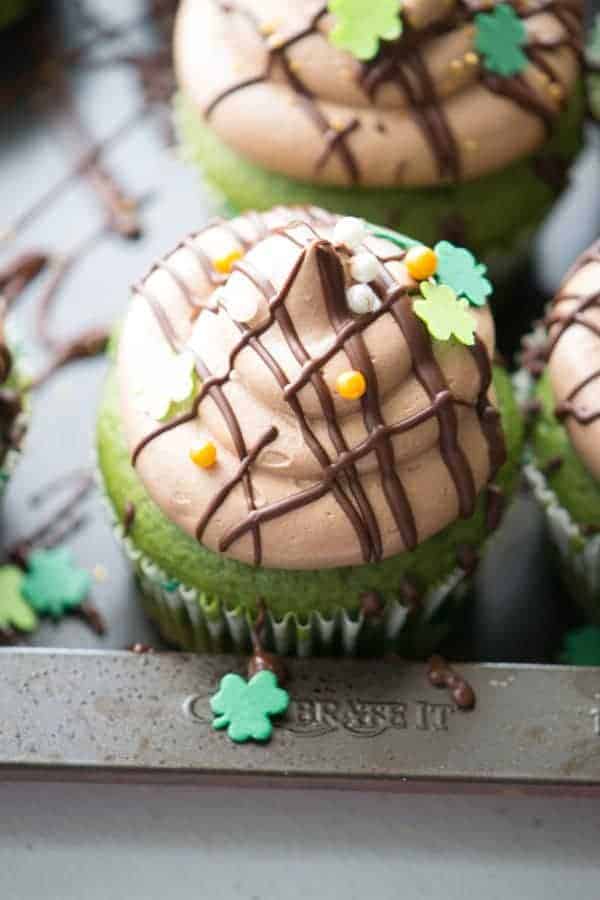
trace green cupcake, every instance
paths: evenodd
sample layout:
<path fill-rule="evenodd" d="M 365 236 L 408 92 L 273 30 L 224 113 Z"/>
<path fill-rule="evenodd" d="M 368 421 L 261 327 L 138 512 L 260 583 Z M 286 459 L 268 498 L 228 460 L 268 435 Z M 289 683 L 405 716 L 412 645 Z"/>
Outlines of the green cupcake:
<path fill-rule="evenodd" d="M 593 620 L 600 623 L 600 255 L 600 241 L 582 255 L 567 276 L 548 312 L 544 328 L 526 342 L 524 380 L 529 383 L 535 403 L 526 474 L 547 514 L 550 531 L 560 551 L 567 587 Z"/>
<path fill-rule="evenodd" d="M 25 433 L 27 415 L 26 410 L 25 380 L 19 361 L 20 353 L 13 343 L 10 350 L 4 334 L 3 324 L 0 319 L 0 495 L 2 494 L 17 461 Z"/>
<path fill-rule="evenodd" d="M 463 243 L 488 259 L 509 255 L 523 246 L 566 184 L 568 169 L 581 147 L 583 110 L 580 82 L 581 20 L 565 0 L 539 12 L 521 13 L 505 2 L 479 14 L 465 3 L 440 4 L 429 0 L 407 0 L 392 16 L 389 30 L 379 34 L 374 13 L 362 9 L 359 21 L 353 21 L 352 5 L 340 0 L 310 11 L 300 0 L 285 4 L 285 14 L 273 21 L 266 0 L 257 0 L 251 12 L 235 3 L 199 3 L 183 0 L 175 32 L 175 59 L 181 94 L 176 99 L 176 118 L 184 157 L 196 164 L 235 210 L 266 209 L 278 204 L 313 204 L 391 226 L 431 244 L 445 238 Z"/>
<path fill-rule="evenodd" d="M 520 456 L 521 422 L 505 372 L 491 365 L 494 337 L 485 270 L 468 251 L 445 242 L 433 251 L 403 236 L 314 209 L 279 209 L 212 225 L 183 241 L 138 284 L 120 335 L 115 365 L 106 387 L 97 432 L 99 469 L 106 497 L 140 581 L 147 609 L 169 642 L 192 650 L 246 648 L 259 605 L 265 604 L 271 642 L 279 652 L 380 652 L 386 648 L 425 656 L 447 632 L 485 540 L 499 522 L 502 503 L 513 491 Z"/>

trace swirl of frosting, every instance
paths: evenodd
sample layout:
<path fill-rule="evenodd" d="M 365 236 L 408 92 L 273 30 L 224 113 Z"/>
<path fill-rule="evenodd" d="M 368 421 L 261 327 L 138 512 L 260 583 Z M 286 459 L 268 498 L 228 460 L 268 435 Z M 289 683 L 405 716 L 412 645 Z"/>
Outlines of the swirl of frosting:
<path fill-rule="evenodd" d="M 383 46 L 375 60 L 362 64 L 327 41 L 334 19 L 319 0 L 253 0 L 252 5 L 239 0 L 183 0 L 178 16 L 175 35 L 175 60 L 180 86 L 224 143 L 258 165 L 296 179 L 331 185 L 418 186 L 473 179 L 499 169 L 538 150 L 575 88 L 580 68 L 583 8 L 582 0 L 541 0 L 513 5 L 525 24 L 527 66 L 523 72 L 508 79 L 488 70 L 474 51 L 475 15 L 495 5 L 477 0 L 407 0 L 401 5 L 405 31 L 399 40 Z"/>
<path fill-rule="evenodd" d="M 217 223 L 184 240 L 138 284 L 122 330 L 117 364 L 122 418 L 132 458 L 145 487 L 167 517 L 211 549 L 245 562 L 272 567 L 313 569 L 375 561 L 412 548 L 458 518 L 471 515 L 478 495 L 504 459 L 504 445 L 497 412 L 489 398 L 495 328 L 488 307 L 472 309 L 477 335 L 472 348 L 452 341 L 434 343 L 412 307 L 418 289 L 404 262 L 406 250 L 369 232 L 354 253 L 334 235 L 338 218 L 317 209 L 279 209 L 263 214 L 249 213 L 230 222 Z M 164 384 L 163 359 L 190 353 L 201 382 L 190 410 L 158 426 L 139 403 L 140 389 Z M 355 261 L 361 253 L 374 303 L 369 311 L 354 313 L 348 306 Z M 363 379 L 366 390 L 351 394 L 339 388 L 340 376 L 350 374 Z M 193 446 L 211 447 L 208 468 L 193 464 L 189 454 Z M 231 273 L 219 274 L 235 260 Z"/>
<path fill-rule="evenodd" d="M 546 351 L 548 370 L 558 418 L 563 420 L 576 451 L 594 478 L 600 480 L 600 240 L 582 254 L 566 277 L 549 311 L 546 322 L 549 336 Z"/>

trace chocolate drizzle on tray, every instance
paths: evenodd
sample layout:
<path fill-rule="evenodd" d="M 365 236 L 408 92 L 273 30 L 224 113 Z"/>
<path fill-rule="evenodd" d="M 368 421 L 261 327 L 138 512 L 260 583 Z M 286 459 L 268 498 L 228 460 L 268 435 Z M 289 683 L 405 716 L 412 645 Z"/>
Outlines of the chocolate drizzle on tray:
<path fill-rule="evenodd" d="M 263 600 L 257 603 L 258 613 L 257 618 L 251 630 L 251 638 L 253 651 L 248 663 L 247 672 L 249 679 L 261 671 L 270 671 L 274 673 L 280 686 L 284 685 L 289 679 L 289 673 L 283 658 L 277 654 L 265 650 L 263 645 L 266 626 L 267 609 Z"/>
<path fill-rule="evenodd" d="M 428 662 L 428 679 L 433 686 L 447 689 L 459 709 L 466 710 L 472 710 L 476 703 L 476 697 L 473 688 L 465 678 L 457 673 L 451 665 L 440 655 L 433 655 Z"/>
<path fill-rule="evenodd" d="M 372 284 L 381 304 L 374 311 L 355 317 L 348 308 L 342 259 L 348 251 L 321 238 L 316 229 L 320 224 L 331 228 L 337 218 L 314 208 L 293 210 L 281 226 L 267 227 L 267 217 L 251 213 L 242 220 L 254 239 L 243 239 L 245 250 L 271 233 L 291 241 L 298 249 L 296 260 L 279 291 L 247 258 L 235 263 L 232 270 L 244 276 L 262 293 L 268 309 L 267 318 L 254 327 L 232 321 L 241 335 L 229 353 L 227 372 L 215 376 L 195 348 L 180 341 L 166 312 L 142 281 L 133 290 L 144 298 L 173 352 L 192 352 L 202 385 L 189 410 L 154 429 L 137 444 L 131 457 L 134 465 L 149 443 L 172 429 L 195 419 L 205 398 L 211 398 L 220 411 L 240 461 L 237 472 L 209 499 L 196 527 L 198 541 L 229 494 L 238 486 L 243 488 L 248 514 L 221 535 L 218 546 L 223 553 L 247 533 L 252 535 L 254 563 L 260 565 L 262 558 L 260 525 L 308 505 L 331 492 L 353 528 L 364 563 L 382 559 L 382 540 L 378 520 L 355 467 L 359 460 L 373 452 L 377 460 L 381 490 L 406 547 L 414 550 L 419 540 L 412 507 L 396 469 L 392 437 L 407 433 L 428 419 L 437 419 L 440 452 L 455 487 L 461 517 L 472 516 L 477 498 L 472 468 L 458 441 L 457 403 L 475 410 L 489 451 L 490 479 L 505 460 L 505 447 L 497 411 L 487 398 L 493 373 L 487 351 L 478 336 L 470 350 L 479 374 L 479 392 L 474 405 L 455 397 L 435 356 L 430 335 L 412 308 L 414 296 L 394 279 L 385 264 L 391 256 L 377 256 L 377 275 Z M 248 346 L 277 381 L 302 434 L 304 442 L 321 467 L 321 477 L 311 486 L 257 508 L 251 468 L 262 451 L 278 438 L 277 427 L 268 427 L 256 442 L 248 446 L 237 416 L 223 389 L 232 377 L 238 355 Z M 384 314 L 400 330 L 411 352 L 414 372 L 429 400 L 429 406 L 391 425 L 384 421 L 377 376 L 363 337 L 367 328 Z M 309 254 L 315 255 L 332 334 L 325 350 L 311 357 L 296 329 L 285 301 Z M 343 349 L 354 368 L 365 374 L 367 388 L 361 399 L 362 416 L 367 436 L 350 448 L 337 419 L 333 398 L 321 374 L 322 367 Z M 319 441 L 297 395 L 308 382 L 314 387 L 336 455 L 334 459 Z M 276 325 L 301 369 L 294 379 L 290 380 L 260 338 Z M 191 287 L 179 276 L 174 280 L 186 297 L 193 318 L 198 307 Z M 206 315 L 228 314 L 225 307 L 206 304 Z M 187 240 L 178 245 L 197 251 L 196 244 Z M 399 248 L 392 258 L 399 261 L 407 252 Z M 173 275 L 172 268 L 158 262 L 159 267 Z"/>
<path fill-rule="evenodd" d="M 452 128 L 424 56 L 423 48 L 430 40 L 442 37 L 474 21 L 478 14 L 487 12 L 494 6 L 487 0 L 459 0 L 458 4 L 451 4 L 444 20 L 416 29 L 404 18 L 403 34 L 397 41 L 383 42 L 375 59 L 355 66 L 358 81 L 371 105 L 376 104 L 378 91 L 388 83 L 397 86 L 407 101 L 409 110 L 431 149 L 441 178 L 456 181 L 462 178 L 462 160 L 460 143 Z M 261 72 L 227 87 L 211 100 L 203 112 L 208 120 L 218 107 L 234 94 L 270 80 L 276 70 L 323 137 L 323 150 L 315 162 L 315 172 L 321 170 L 332 155 L 336 155 L 346 170 L 349 183 L 356 184 L 361 182 L 360 164 L 348 138 L 362 127 L 359 116 L 354 116 L 342 126 L 329 120 L 319 105 L 318 98 L 307 86 L 289 60 L 286 52 L 301 40 L 321 34 L 320 26 L 327 13 L 327 4 L 317 10 L 297 32 L 288 37 L 275 40 L 251 10 L 234 0 L 211 0 L 222 15 L 243 16 L 253 27 L 266 52 L 266 64 Z M 522 73 L 504 77 L 486 69 L 474 52 L 466 54 L 468 66 L 477 67 L 479 82 L 492 93 L 504 97 L 541 121 L 547 133 L 551 134 L 567 94 L 548 57 L 550 53 L 564 47 L 570 48 L 580 63 L 584 64 L 581 12 L 578 0 L 537 0 L 533 3 L 520 3 L 513 0 L 510 5 L 523 20 L 544 12 L 554 15 L 564 28 L 566 34 L 550 42 L 529 41 L 523 49 L 529 63 L 552 89 L 554 98 L 560 100 L 558 110 L 543 100 L 539 92 Z M 546 181 L 549 176 L 546 166 L 539 173 Z"/>

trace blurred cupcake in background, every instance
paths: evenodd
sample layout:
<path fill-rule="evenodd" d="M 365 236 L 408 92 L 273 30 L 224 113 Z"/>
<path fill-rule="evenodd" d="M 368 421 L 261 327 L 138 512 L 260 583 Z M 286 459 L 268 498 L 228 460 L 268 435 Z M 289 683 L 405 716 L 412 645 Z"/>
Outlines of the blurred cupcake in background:
<path fill-rule="evenodd" d="M 265 209 L 277 203 L 316 204 L 418 235 L 428 245 L 445 238 L 468 246 L 481 257 L 515 250 L 542 220 L 566 182 L 568 169 L 581 146 L 584 109 L 581 85 L 583 3 L 573 0 L 520 4 L 425 0 L 384 0 L 361 7 L 347 0 L 332 0 L 328 5 L 308 0 L 257 0 L 251 5 L 232 2 L 183 0 L 175 27 L 174 52 L 180 92 L 176 102 L 176 116 L 184 154 L 227 199 L 234 209 Z"/>
<path fill-rule="evenodd" d="M 24 437 L 26 426 L 26 407 L 25 380 L 20 363 L 22 355 L 15 340 L 9 343 L 2 304 L 0 298 L 0 495 L 2 494 L 17 461 Z"/>
<path fill-rule="evenodd" d="M 550 532 L 559 550 L 567 587 L 577 602 L 582 604 L 590 619 L 600 625 L 600 240 L 579 258 L 569 273 L 549 309 L 543 326 L 525 342 L 524 367 L 519 379 L 530 391 L 533 419 L 530 437 L 526 475 L 546 513 Z"/>
<path fill-rule="evenodd" d="M 377 653 L 389 648 L 410 656 L 427 656 L 456 622 L 474 568 L 514 489 L 521 453 L 521 421 L 506 372 L 494 364 L 494 326 L 488 302 L 492 290 L 483 267 L 468 251 L 447 242 L 435 251 L 403 235 L 314 208 L 280 208 L 210 225 L 185 239 L 137 284 L 119 336 L 117 357 L 100 412 L 97 441 L 100 476 L 119 535 L 138 576 L 147 611 L 170 643 L 192 650 L 246 649 L 250 640 L 250 625 L 264 606 L 270 645 L 281 653 Z"/>

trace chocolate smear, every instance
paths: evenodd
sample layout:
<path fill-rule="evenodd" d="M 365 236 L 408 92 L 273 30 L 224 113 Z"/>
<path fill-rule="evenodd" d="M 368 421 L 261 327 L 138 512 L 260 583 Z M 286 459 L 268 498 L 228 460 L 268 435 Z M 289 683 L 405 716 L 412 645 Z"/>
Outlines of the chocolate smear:
<path fill-rule="evenodd" d="M 428 680 L 432 686 L 447 689 L 459 709 L 470 710 L 474 708 L 476 703 L 476 696 L 472 687 L 466 679 L 454 670 L 442 656 L 435 654 L 428 660 Z"/>
<path fill-rule="evenodd" d="M 281 686 L 289 679 L 289 673 L 282 657 L 264 650 L 263 645 L 264 633 L 266 622 L 266 604 L 261 600 L 258 605 L 258 614 L 254 625 L 251 629 L 251 638 L 253 649 L 253 653 L 249 660 L 247 670 L 249 678 L 261 671 L 270 671 L 274 673 Z"/>

